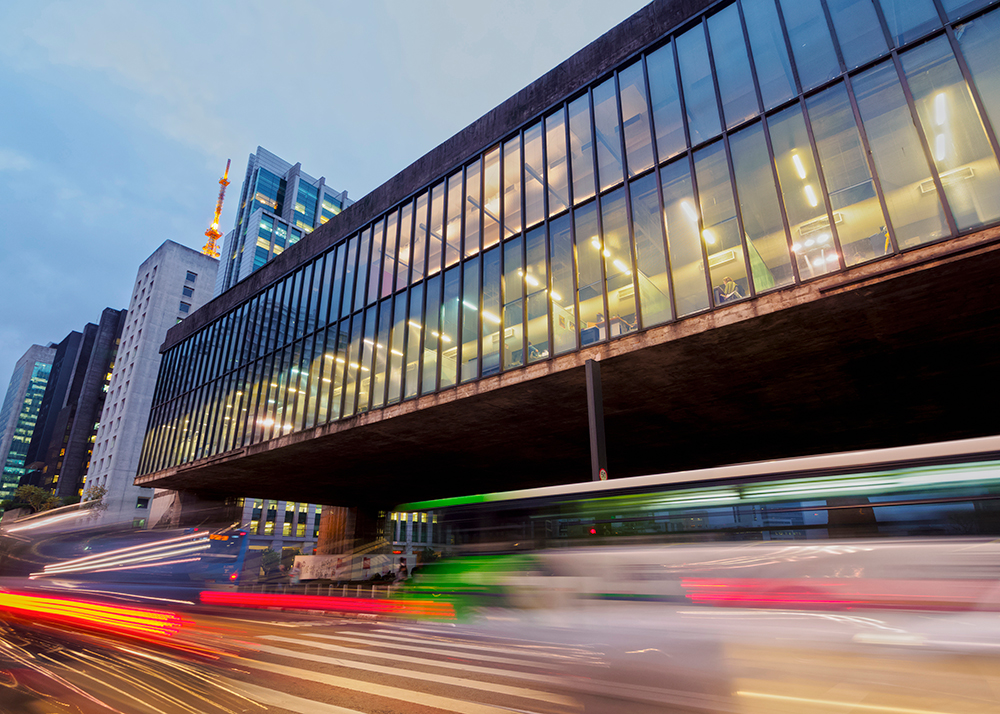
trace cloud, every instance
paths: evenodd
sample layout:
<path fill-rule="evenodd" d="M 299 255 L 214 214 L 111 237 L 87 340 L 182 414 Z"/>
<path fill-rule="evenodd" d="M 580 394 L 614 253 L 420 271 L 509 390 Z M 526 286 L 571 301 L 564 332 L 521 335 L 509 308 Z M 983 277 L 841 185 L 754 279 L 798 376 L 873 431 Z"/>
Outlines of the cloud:
<path fill-rule="evenodd" d="M 33 162 L 27 157 L 13 150 L 0 147 L 0 171 L 23 171 L 30 170 L 33 166 Z"/>

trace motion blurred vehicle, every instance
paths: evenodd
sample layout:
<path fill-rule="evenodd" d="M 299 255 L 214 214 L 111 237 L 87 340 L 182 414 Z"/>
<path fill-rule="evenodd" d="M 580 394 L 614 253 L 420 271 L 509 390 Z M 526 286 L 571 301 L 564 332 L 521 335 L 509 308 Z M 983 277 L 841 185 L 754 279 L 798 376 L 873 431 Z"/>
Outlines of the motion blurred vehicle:
<path fill-rule="evenodd" d="M 715 711 L 755 712 L 860 711 L 925 713 L 1000 711 L 1000 540 L 1000 438 L 987 438 L 907 448 L 867 451 L 405 504 L 397 510 L 425 512 L 437 520 L 451 557 L 424 567 L 409 586 L 409 597 L 452 601 L 463 622 L 489 628 L 500 622 L 509 636 L 543 637 L 593 649 L 595 659 L 570 686 L 589 711 Z"/>

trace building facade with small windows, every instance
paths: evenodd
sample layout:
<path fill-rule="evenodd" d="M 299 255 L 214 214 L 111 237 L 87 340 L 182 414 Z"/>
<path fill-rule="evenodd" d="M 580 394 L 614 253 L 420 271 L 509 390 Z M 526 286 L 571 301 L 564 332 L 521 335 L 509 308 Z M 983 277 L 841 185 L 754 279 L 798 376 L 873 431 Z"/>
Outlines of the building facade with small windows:
<path fill-rule="evenodd" d="M 347 196 L 347 191 L 339 192 L 327 186 L 324 177 L 316 179 L 302 171 L 300 162 L 292 165 L 258 145 L 256 153 L 250 155 L 241 193 L 235 228 L 223 238 L 222 261 L 215 288 L 216 296 L 227 290 L 276 256 L 353 203 Z"/>
<path fill-rule="evenodd" d="M 413 164 L 169 334 L 137 482 L 178 488 L 271 489 L 276 496 L 329 503 L 407 500 L 589 479 L 587 362 L 600 364 L 611 477 L 778 457 L 989 434 L 1000 428 L 997 417 L 972 408 L 969 400 L 996 370 L 1000 345 L 992 326 L 1000 298 L 988 287 L 1000 263 L 1000 70 L 992 54 L 1000 35 L 1000 10 L 992 0 L 657 0 Z"/>
<path fill-rule="evenodd" d="M 21 477 L 25 475 L 25 461 L 55 356 L 55 346 L 32 345 L 17 362 L 11 377 L 0 412 L 0 465 L 2 472 L 0 483 L 0 500 L 10 499 L 20 484 Z"/>
<path fill-rule="evenodd" d="M 133 482 L 161 357 L 159 350 L 168 330 L 211 299 L 219 261 L 171 241 L 166 241 L 139 266 L 128 309 L 124 315 L 117 351 L 105 382 L 106 397 L 99 416 L 89 468 L 86 473 L 86 484 L 106 488 L 104 519 L 105 523 L 124 523 L 139 527 L 148 526 L 154 489 L 136 487 Z"/>

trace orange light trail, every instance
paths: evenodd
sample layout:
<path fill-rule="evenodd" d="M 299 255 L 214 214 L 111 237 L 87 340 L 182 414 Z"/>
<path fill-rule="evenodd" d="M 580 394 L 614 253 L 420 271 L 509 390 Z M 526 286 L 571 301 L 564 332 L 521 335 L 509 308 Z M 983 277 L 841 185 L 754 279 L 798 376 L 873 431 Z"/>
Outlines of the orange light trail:
<path fill-rule="evenodd" d="M 174 637 L 186 622 L 176 613 L 126 607 L 104 605 L 86 601 L 43 596 L 3 592 L 0 595 L 0 611 L 22 616 L 34 621 L 63 624 L 114 633 L 163 640 Z"/>

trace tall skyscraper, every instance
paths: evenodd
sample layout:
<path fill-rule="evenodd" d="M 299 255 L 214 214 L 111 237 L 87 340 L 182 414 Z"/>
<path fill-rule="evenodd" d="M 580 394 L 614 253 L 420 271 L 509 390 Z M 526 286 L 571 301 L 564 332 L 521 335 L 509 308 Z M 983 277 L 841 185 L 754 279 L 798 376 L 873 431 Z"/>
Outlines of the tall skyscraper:
<path fill-rule="evenodd" d="M 98 423 L 105 399 L 126 311 L 105 308 L 98 324 L 88 324 L 79 332 L 72 332 L 57 346 L 51 373 L 39 411 L 38 420 L 26 457 L 26 473 L 21 482 L 41 487 L 64 499 L 76 498 L 82 494 L 85 475 L 90 463 Z"/>
<path fill-rule="evenodd" d="M 250 155 L 241 193 L 235 228 L 224 237 L 219 271 L 215 287 L 216 296 L 246 277 L 352 203 L 346 191 L 338 192 L 327 186 L 324 177 L 316 179 L 302 171 L 300 162 L 292 165 L 259 146 L 256 153 Z"/>
<path fill-rule="evenodd" d="M 161 358 L 159 349 L 169 329 L 210 300 L 219 264 L 216 259 L 171 241 L 166 241 L 139 267 L 113 367 L 110 371 L 106 399 L 96 434 L 94 451 L 85 483 L 106 487 L 104 522 L 130 522 L 137 527 L 145 527 L 153 493 L 152 489 L 135 487 L 133 483 Z"/>
<path fill-rule="evenodd" d="M 0 500 L 6 500 L 12 496 L 25 472 L 25 459 L 35 427 L 56 351 L 53 346 L 32 345 L 16 364 L 0 412 L 0 465 L 2 469 L 0 480 Z"/>

